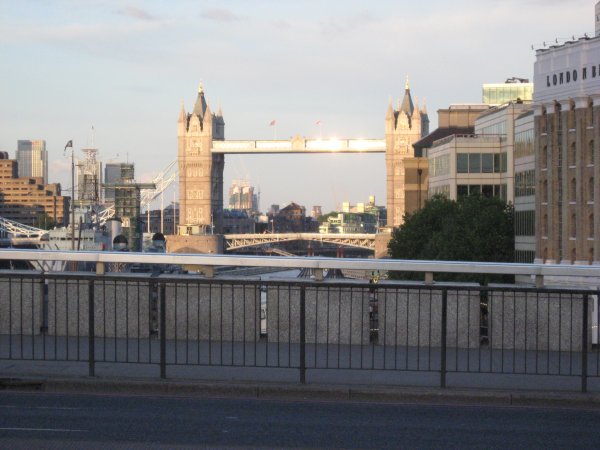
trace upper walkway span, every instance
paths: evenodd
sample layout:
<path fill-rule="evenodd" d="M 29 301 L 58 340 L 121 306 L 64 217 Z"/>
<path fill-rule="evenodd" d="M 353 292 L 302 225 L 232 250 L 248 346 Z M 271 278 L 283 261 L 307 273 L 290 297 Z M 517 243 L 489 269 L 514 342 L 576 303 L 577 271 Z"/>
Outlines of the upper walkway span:
<path fill-rule="evenodd" d="M 300 137 L 296 137 L 289 140 L 226 140 L 221 141 L 215 140 L 212 143 L 212 153 L 223 154 L 261 154 L 316 153 L 386 153 L 386 143 L 385 139 L 305 139 Z"/>

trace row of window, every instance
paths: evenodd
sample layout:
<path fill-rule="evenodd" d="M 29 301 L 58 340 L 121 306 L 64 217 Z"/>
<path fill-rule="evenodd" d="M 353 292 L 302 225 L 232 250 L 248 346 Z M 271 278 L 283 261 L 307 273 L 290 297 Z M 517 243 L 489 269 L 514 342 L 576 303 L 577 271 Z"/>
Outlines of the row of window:
<path fill-rule="evenodd" d="M 514 215 L 515 231 L 515 236 L 535 236 L 535 211 L 531 210 L 526 211 L 515 211 Z"/>
<path fill-rule="evenodd" d="M 495 185 L 488 184 L 484 185 L 474 184 L 470 184 L 468 185 L 457 185 L 457 197 L 460 198 L 465 196 L 474 195 L 480 195 L 486 197 L 496 197 L 506 201 L 507 197 L 507 184 L 493 184 Z"/>
<path fill-rule="evenodd" d="M 506 135 L 506 121 L 502 121 L 502 122 L 492 125 L 485 127 L 483 127 L 477 131 L 478 136 L 479 135 Z"/>
<path fill-rule="evenodd" d="M 429 174 L 430 177 L 435 177 L 439 176 L 448 175 L 450 171 L 449 154 L 444 154 L 430 159 Z"/>
<path fill-rule="evenodd" d="M 515 262 L 518 263 L 522 263 L 527 264 L 534 263 L 535 257 L 535 251 L 523 250 L 515 250 Z"/>
<path fill-rule="evenodd" d="M 590 212 L 587 217 L 587 223 L 584 222 L 583 227 L 584 235 L 587 235 L 587 237 L 592 239 L 595 237 L 594 214 Z M 577 236 L 577 232 L 578 218 L 576 212 L 572 212 L 568 218 L 569 237 L 576 238 Z M 541 219 L 542 220 L 541 229 L 543 236 L 548 236 L 548 231 L 549 225 L 548 218 L 548 214 L 544 214 Z M 585 216 L 581 219 L 585 220 Z"/>
<path fill-rule="evenodd" d="M 534 154 L 534 131 L 535 130 L 531 129 L 515 133 L 515 143 L 514 154 L 515 158 L 519 158 L 532 155 Z"/>
<path fill-rule="evenodd" d="M 503 173 L 507 171 L 507 153 L 457 153 L 456 165 L 457 167 L 457 173 Z"/>
<path fill-rule="evenodd" d="M 515 175 L 515 197 L 518 197 L 535 195 L 535 170 L 529 170 L 527 171 L 517 172 Z"/>

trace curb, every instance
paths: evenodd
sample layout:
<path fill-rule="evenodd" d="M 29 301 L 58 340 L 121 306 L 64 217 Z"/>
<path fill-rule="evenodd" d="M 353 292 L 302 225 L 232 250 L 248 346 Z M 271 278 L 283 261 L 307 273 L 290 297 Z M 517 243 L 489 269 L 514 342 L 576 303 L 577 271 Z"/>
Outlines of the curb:
<path fill-rule="evenodd" d="M 194 397 L 242 398 L 272 400 L 369 402 L 376 403 L 482 406 L 576 408 L 600 409 L 600 393 L 587 393 L 523 391 L 494 391 L 490 390 L 392 387 L 385 386 L 311 385 L 228 382 L 209 382 L 187 381 L 102 378 L 45 378 L 23 377 L 21 378 L 0 378 L 0 390 L 28 392 L 104 394 L 155 395 Z"/>

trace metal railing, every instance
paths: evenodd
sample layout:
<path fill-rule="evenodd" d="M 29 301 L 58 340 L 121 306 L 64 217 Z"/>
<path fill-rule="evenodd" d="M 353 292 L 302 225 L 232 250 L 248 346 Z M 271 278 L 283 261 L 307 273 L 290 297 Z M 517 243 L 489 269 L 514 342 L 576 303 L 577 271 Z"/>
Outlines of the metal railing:
<path fill-rule="evenodd" d="M 86 363 L 89 376 L 96 375 L 98 365 L 126 365 L 128 375 L 141 365 L 157 366 L 157 377 L 177 377 L 182 369 L 197 368 L 199 377 L 214 376 L 205 370 L 220 368 L 251 378 L 257 375 L 302 382 L 353 382 L 393 384 L 468 385 L 482 383 L 493 388 L 498 386 L 552 383 L 552 389 L 582 389 L 596 389 L 600 380 L 600 355 L 598 351 L 598 290 L 396 282 L 370 283 L 344 280 L 324 281 L 300 279 L 275 280 L 119 273 L 45 273 L 33 271 L 0 271 L 0 360 Z M 260 266 L 303 267 L 319 270 L 328 269 L 409 270 L 406 262 L 317 258 L 277 258 L 126 254 L 83 252 L 35 252 L 38 259 L 67 258 L 105 263 L 149 262 L 142 257 L 150 256 L 154 263 L 204 264 Z M 461 267 L 461 271 L 505 273 L 522 265 L 479 265 L 472 263 L 413 263 L 413 270 L 450 272 L 450 268 Z M 561 275 L 598 276 L 599 267 L 562 267 Z M 519 269 L 535 275 L 558 275 L 558 268 L 530 266 Z M 33 257 L 25 251 L 10 252 L 0 257 Z M 435 271 L 431 264 L 441 265 Z"/>

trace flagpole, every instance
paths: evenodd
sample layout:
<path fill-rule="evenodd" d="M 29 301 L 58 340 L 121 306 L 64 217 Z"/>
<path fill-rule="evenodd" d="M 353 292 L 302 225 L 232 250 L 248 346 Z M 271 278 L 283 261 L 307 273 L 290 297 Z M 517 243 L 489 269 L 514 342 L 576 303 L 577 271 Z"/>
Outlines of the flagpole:
<path fill-rule="evenodd" d="M 72 231 L 71 242 L 71 250 L 74 251 L 75 249 L 75 243 L 74 239 L 75 231 L 75 175 L 74 152 L 74 148 L 71 142 L 71 163 L 72 161 L 71 170 L 72 191 L 71 210 L 71 227 Z"/>

